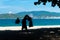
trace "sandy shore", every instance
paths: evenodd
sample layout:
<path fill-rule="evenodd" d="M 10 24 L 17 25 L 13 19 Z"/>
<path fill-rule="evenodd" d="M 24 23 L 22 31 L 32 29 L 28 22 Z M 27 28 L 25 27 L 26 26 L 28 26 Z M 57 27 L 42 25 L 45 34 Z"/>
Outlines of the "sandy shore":
<path fill-rule="evenodd" d="M 27 27 L 29 29 L 35 29 L 46 28 L 60 28 L 60 25 L 52 25 L 48 26 L 39 26 Z M 0 30 L 21 30 L 22 27 L 20 26 L 8 26 L 4 27 L 0 26 Z"/>

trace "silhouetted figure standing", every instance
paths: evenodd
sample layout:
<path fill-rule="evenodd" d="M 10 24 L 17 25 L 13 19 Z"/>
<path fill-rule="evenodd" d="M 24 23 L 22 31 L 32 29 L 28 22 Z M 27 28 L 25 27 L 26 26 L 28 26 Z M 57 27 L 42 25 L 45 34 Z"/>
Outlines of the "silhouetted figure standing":
<path fill-rule="evenodd" d="M 26 19 L 25 17 L 22 21 L 22 30 L 25 28 L 27 31 Z"/>
<path fill-rule="evenodd" d="M 26 21 L 27 19 L 29 23 L 29 27 L 33 27 L 32 20 L 32 18 L 27 15 L 23 18 L 22 23 L 22 31 L 23 29 L 27 30 L 27 26 Z"/>
<path fill-rule="evenodd" d="M 15 22 L 17 24 L 21 23 L 20 22 L 19 18 L 17 18 Z"/>

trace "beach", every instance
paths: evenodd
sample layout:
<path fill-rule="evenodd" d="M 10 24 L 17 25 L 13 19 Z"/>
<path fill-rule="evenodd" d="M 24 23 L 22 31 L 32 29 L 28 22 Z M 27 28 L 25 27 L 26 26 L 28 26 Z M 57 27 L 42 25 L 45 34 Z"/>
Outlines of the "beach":
<path fill-rule="evenodd" d="M 50 26 L 46 25 L 48 26 L 38 26 L 28 27 L 27 25 L 27 29 L 36 29 L 47 28 L 60 28 L 60 25 L 48 25 Z M 21 30 L 22 26 L 4 26 L 6 27 L 0 26 L 0 30 Z"/>
<path fill-rule="evenodd" d="M 1 25 L 0 30 L 0 40 L 56 40 L 54 39 L 59 40 L 60 40 L 60 25 L 51 25 L 47 26 L 39 26 L 27 27 L 28 28 L 27 32 L 26 30 L 21 31 L 23 30 L 21 30 L 22 26 L 10 26 L 2 27 Z"/>

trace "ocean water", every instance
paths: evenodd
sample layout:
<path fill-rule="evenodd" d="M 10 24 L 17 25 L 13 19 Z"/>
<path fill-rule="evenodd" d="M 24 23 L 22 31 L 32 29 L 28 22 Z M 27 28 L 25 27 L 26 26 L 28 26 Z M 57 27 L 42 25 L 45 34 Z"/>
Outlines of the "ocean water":
<path fill-rule="evenodd" d="M 33 22 L 33 26 L 38 26 L 51 25 L 60 25 L 60 19 L 34 19 L 32 20 Z M 20 19 L 20 23 L 19 24 L 15 24 L 15 20 L 17 19 L 0 19 L 0 26 L 22 26 L 22 19 Z M 28 26 L 28 21 L 27 24 Z"/>

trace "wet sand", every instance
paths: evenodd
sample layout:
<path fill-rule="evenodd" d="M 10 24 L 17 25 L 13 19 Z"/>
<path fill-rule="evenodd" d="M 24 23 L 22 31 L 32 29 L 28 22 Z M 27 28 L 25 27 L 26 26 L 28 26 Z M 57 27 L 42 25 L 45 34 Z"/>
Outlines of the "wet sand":
<path fill-rule="evenodd" d="M 50 26 L 46 25 L 48 26 L 39 26 L 27 27 L 27 29 L 36 29 L 47 28 L 60 28 L 60 25 L 48 25 Z M 22 26 L 4 26 L 6 27 L 0 26 L 0 30 L 21 30 L 22 28 Z"/>

